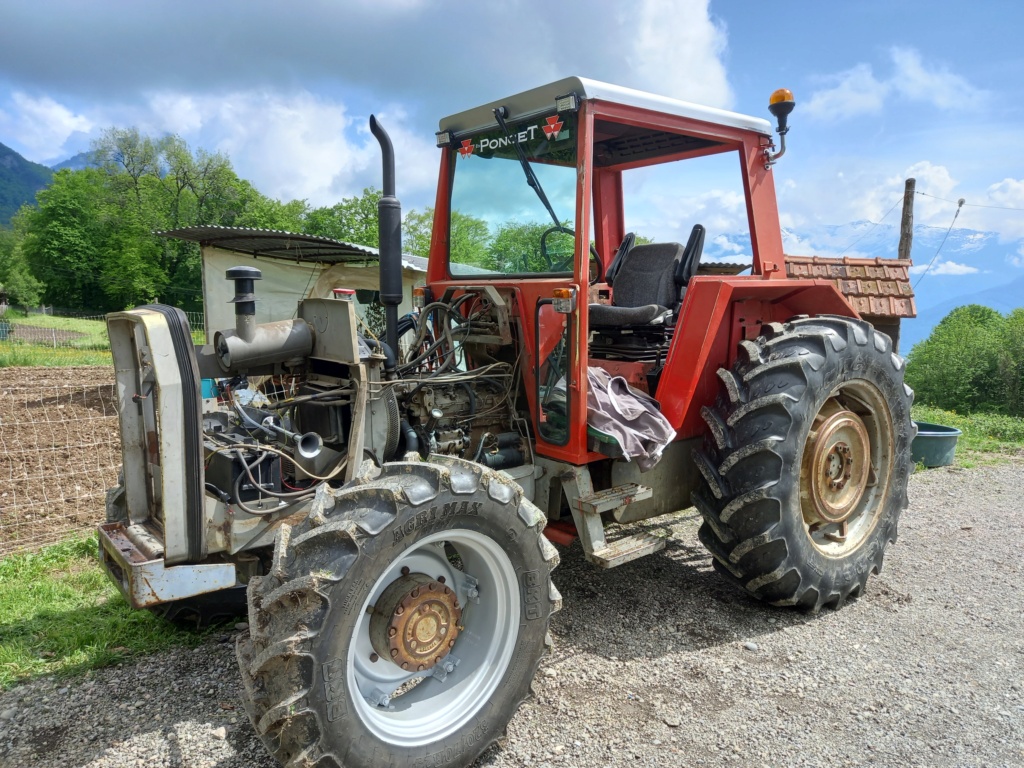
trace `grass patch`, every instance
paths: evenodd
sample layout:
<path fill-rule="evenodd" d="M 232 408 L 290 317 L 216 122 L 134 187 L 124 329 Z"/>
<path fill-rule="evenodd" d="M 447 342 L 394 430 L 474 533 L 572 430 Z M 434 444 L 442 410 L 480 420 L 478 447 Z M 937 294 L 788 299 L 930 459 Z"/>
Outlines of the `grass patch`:
<path fill-rule="evenodd" d="M 915 421 L 921 421 L 953 427 L 961 430 L 963 434 L 958 441 L 957 451 L 959 456 L 961 451 L 980 453 L 1015 455 L 1024 451 L 1024 418 L 995 414 L 980 413 L 965 415 L 925 405 L 915 405 L 912 409 L 912 416 Z"/>
<path fill-rule="evenodd" d="M 66 347 L 53 348 L 37 345 L 12 342 L 0 342 L 0 367 L 45 366 L 49 367 L 72 366 L 112 365 L 112 357 L 110 351 L 77 349 Z"/>
<path fill-rule="evenodd" d="M 96 536 L 55 545 L 34 553 L 12 555 L 0 561 L 0 691 L 28 678 L 43 675 L 72 675 L 177 645 L 196 646 L 203 640 L 204 633 L 182 630 L 146 611 L 133 611 L 98 565 Z"/>
<path fill-rule="evenodd" d="M 58 345 L 65 345 L 78 349 L 100 350 L 109 349 L 109 343 L 105 319 L 100 317 L 87 319 L 49 315 L 28 314 L 9 309 L 3 319 L 15 326 L 24 325 L 61 331 L 67 331 L 82 335 L 76 338 L 67 340 L 58 340 Z"/>

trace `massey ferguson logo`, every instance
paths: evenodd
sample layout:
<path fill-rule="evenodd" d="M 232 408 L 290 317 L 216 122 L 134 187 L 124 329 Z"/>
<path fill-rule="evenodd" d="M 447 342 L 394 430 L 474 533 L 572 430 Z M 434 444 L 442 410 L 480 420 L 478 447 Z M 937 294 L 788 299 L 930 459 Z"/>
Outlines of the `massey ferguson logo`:
<path fill-rule="evenodd" d="M 467 157 L 471 155 L 474 151 L 474 147 L 470 139 L 466 139 L 461 142 L 461 146 L 459 149 L 460 156 Z"/>
<path fill-rule="evenodd" d="M 564 124 L 561 120 L 560 122 L 558 114 L 547 118 L 546 119 L 546 125 L 542 126 L 544 132 L 548 140 L 556 140 Z"/>

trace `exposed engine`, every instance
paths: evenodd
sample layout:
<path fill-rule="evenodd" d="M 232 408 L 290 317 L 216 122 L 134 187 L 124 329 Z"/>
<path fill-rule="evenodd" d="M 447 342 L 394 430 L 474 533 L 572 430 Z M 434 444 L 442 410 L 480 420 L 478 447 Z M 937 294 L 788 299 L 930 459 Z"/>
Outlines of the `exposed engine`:
<path fill-rule="evenodd" d="M 452 301 L 433 302 L 398 321 L 399 354 L 355 322 L 354 308 L 346 298 L 300 301 L 297 319 L 260 324 L 254 322 L 258 270 L 243 266 L 227 271 L 235 283 L 236 329 L 217 332 L 211 351 L 200 357 L 204 390 L 202 427 L 205 462 L 205 491 L 251 515 L 279 514 L 310 499 L 322 482 L 343 482 L 353 449 L 376 463 L 439 454 L 468 458 L 497 469 L 519 466 L 527 461 L 525 423 L 517 424 L 514 395 L 519 386 L 517 366 L 494 359 L 489 353 L 510 340 L 504 305 L 498 296 L 470 290 Z M 218 375 L 209 374 L 215 361 Z"/>

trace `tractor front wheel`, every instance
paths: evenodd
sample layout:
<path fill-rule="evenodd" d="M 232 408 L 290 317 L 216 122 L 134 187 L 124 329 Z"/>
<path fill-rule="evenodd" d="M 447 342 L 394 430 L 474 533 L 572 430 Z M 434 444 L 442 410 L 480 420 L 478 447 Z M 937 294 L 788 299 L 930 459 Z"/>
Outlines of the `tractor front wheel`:
<path fill-rule="evenodd" d="M 469 461 L 435 458 L 429 463 L 386 463 L 378 477 L 333 493 L 326 503 L 316 503 L 305 523 L 279 532 L 271 573 L 249 582 L 250 628 L 239 640 L 237 652 L 244 684 L 244 701 L 255 728 L 272 753 L 286 766 L 463 766 L 499 739 L 525 696 L 545 648 L 550 615 L 561 605 L 550 579 L 558 555 L 542 534 L 545 518 L 513 482 Z"/>
<path fill-rule="evenodd" d="M 839 317 L 816 317 L 765 325 L 757 340 L 741 342 L 739 358 L 731 370 L 721 369 L 722 393 L 714 407 L 702 409 L 708 430 L 703 447 L 694 453 L 704 481 L 692 497 L 704 520 L 698 536 L 713 555 L 716 570 L 757 597 L 777 605 L 797 605 L 816 612 L 823 606 L 837 607 L 861 593 L 870 574 L 879 572 L 887 545 L 896 539 L 899 514 L 907 505 L 907 481 L 912 468 L 910 445 L 914 431 L 909 412 L 914 393 L 903 383 L 904 363 L 893 351 L 890 339 L 863 321 Z"/>

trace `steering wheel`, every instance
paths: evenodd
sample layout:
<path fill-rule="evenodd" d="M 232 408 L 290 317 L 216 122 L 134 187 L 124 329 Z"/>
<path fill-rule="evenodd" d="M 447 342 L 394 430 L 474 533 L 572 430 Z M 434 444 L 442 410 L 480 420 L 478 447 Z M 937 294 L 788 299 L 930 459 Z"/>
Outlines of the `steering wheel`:
<path fill-rule="evenodd" d="M 564 258 L 559 262 L 556 269 L 552 262 L 551 258 L 547 251 L 547 247 L 546 243 L 548 236 L 556 232 L 560 232 L 575 236 L 575 232 L 568 228 L 560 225 L 556 225 L 548 228 L 542 233 L 540 241 L 541 254 L 547 266 L 548 271 L 565 271 L 565 268 L 571 264 L 572 259 L 571 255 L 568 260 Z"/>
<path fill-rule="evenodd" d="M 556 232 L 561 232 L 575 236 L 575 231 L 560 225 L 550 227 L 541 234 L 541 254 L 547 264 L 548 270 L 557 272 L 566 271 L 572 267 L 573 254 L 560 260 L 557 264 L 553 264 L 550 256 L 547 251 L 546 241 L 548 236 Z M 603 277 L 603 266 L 595 247 L 590 245 L 590 257 L 597 265 L 595 277 L 589 284 L 600 282 Z"/>

